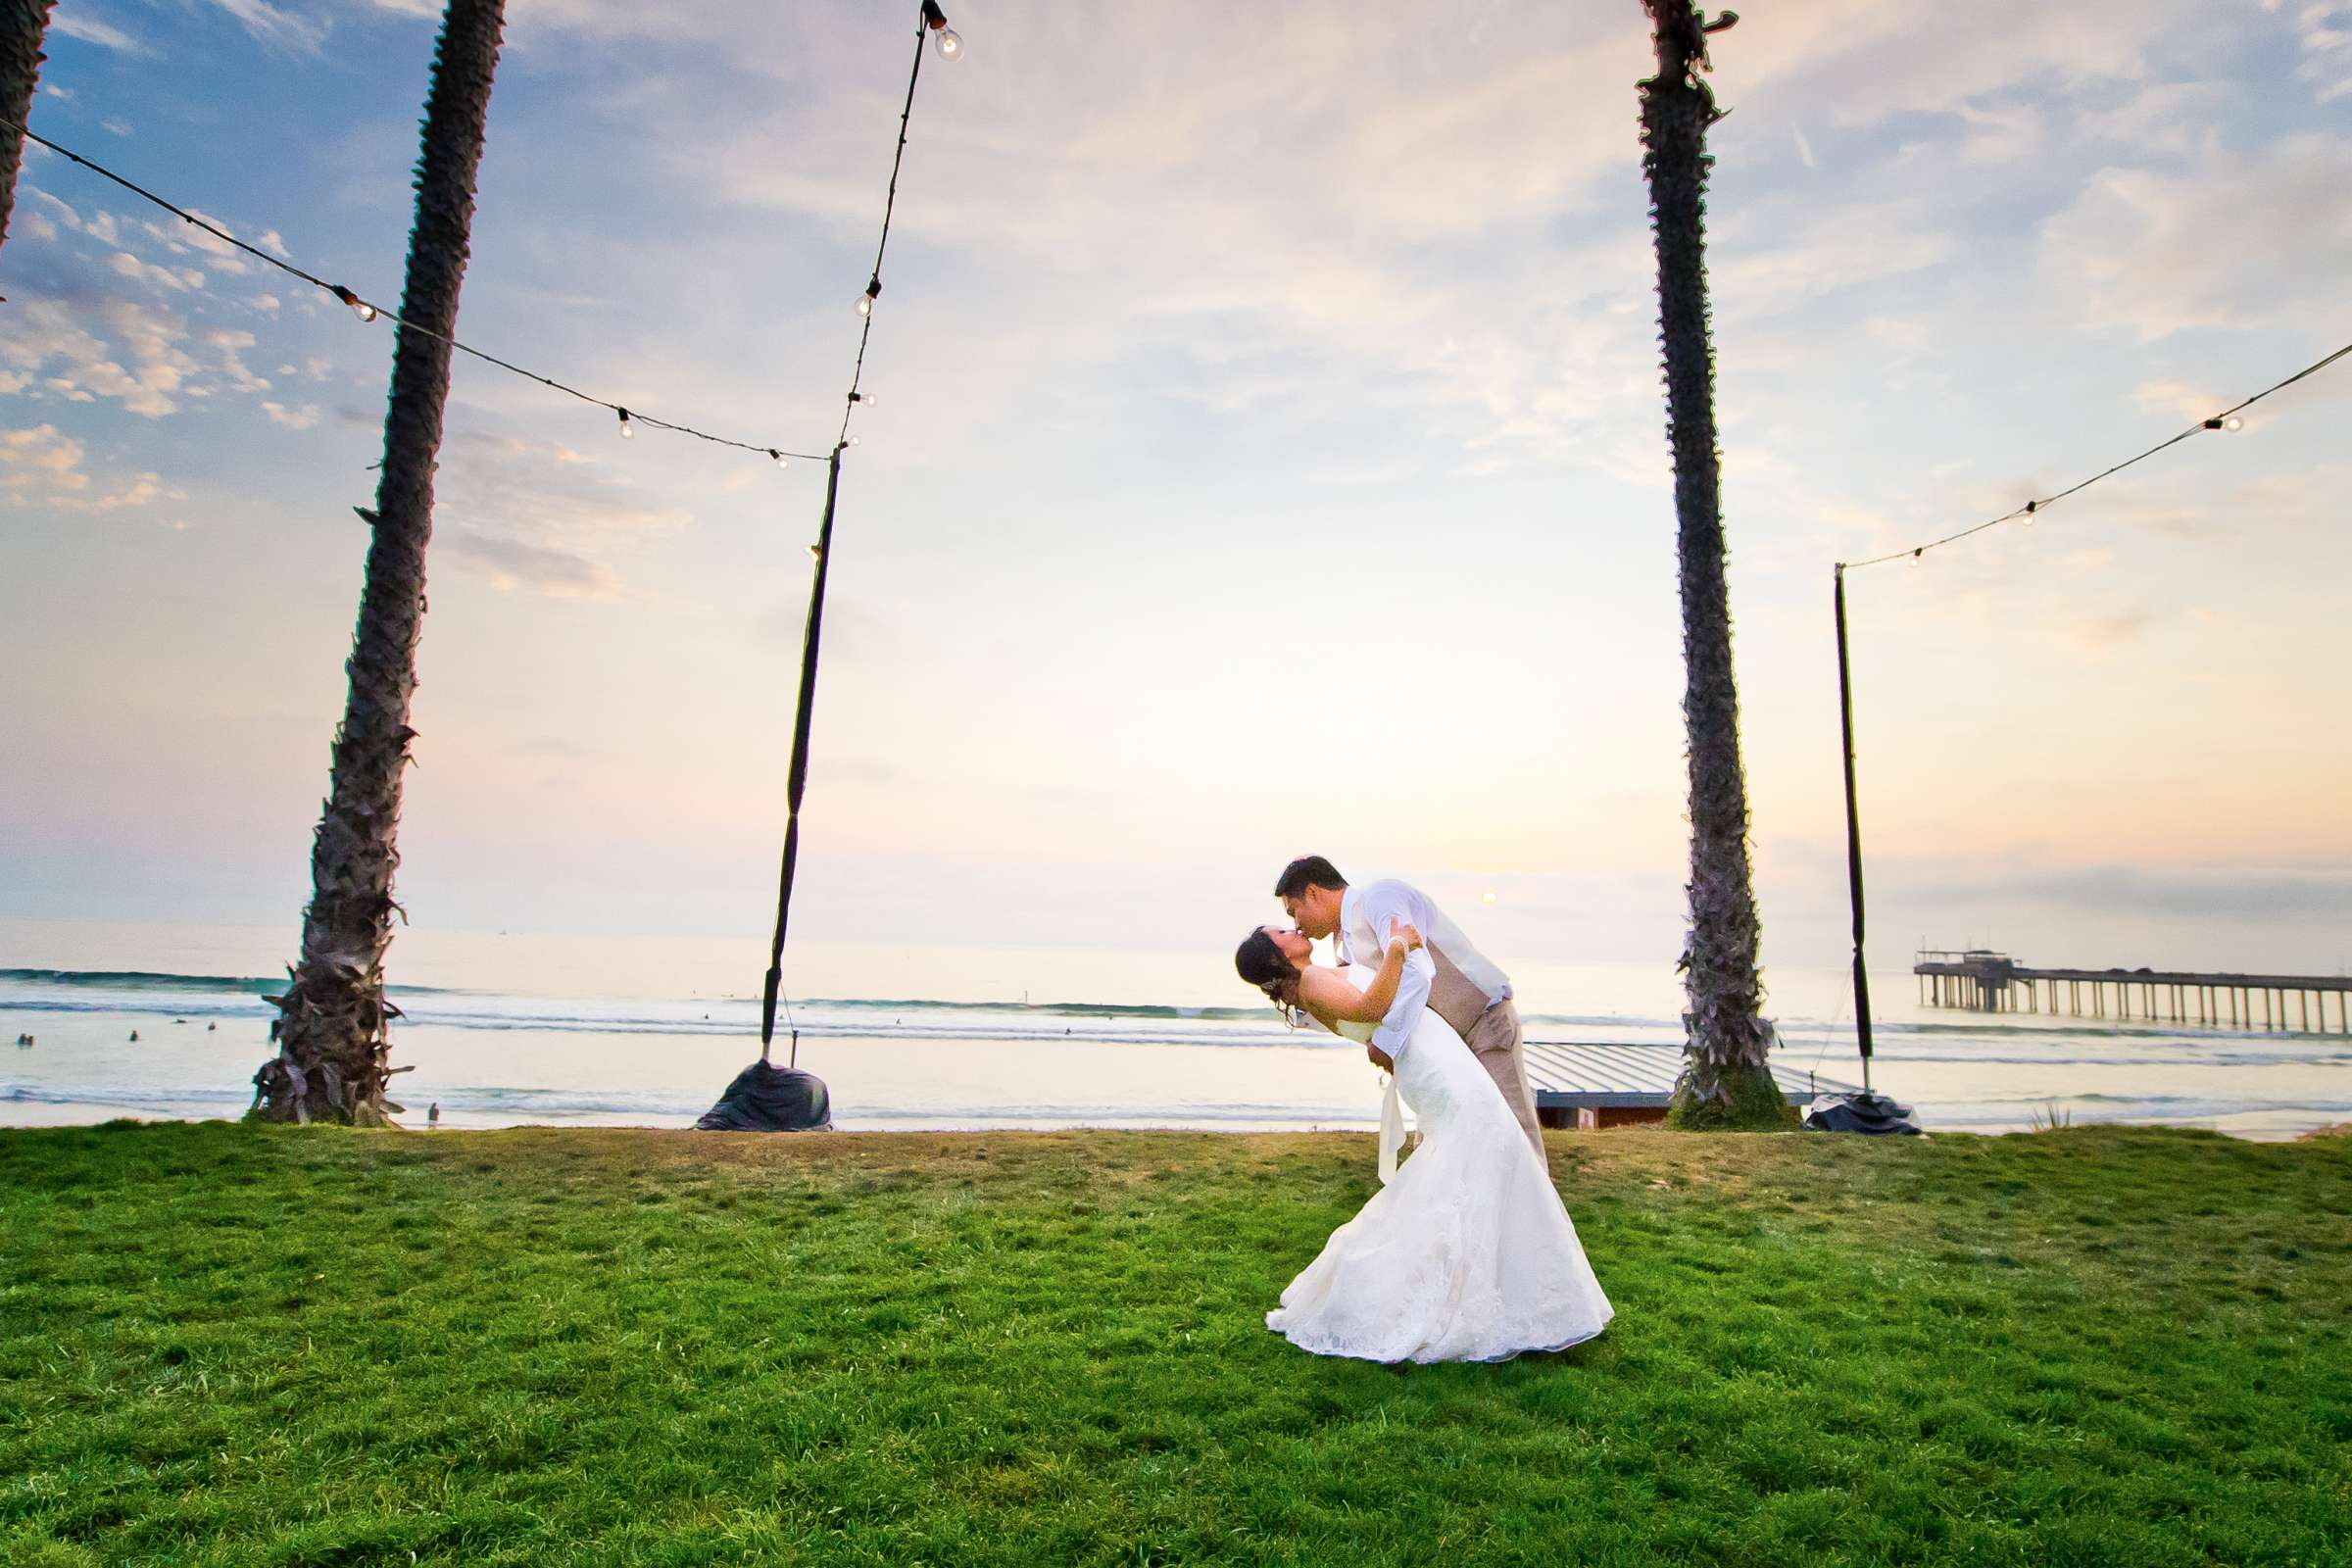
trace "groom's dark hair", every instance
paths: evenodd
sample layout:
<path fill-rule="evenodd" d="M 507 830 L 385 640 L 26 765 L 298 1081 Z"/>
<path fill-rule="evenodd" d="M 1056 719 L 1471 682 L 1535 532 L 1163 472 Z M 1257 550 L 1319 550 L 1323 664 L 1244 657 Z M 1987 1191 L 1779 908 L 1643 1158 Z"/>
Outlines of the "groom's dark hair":
<path fill-rule="evenodd" d="M 1348 884 L 1329 859 L 1319 856 L 1308 856 L 1294 859 L 1282 870 L 1274 889 L 1274 898 L 1284 899 L 1301 896 L 1310 885 L 1343 891 Z"/>

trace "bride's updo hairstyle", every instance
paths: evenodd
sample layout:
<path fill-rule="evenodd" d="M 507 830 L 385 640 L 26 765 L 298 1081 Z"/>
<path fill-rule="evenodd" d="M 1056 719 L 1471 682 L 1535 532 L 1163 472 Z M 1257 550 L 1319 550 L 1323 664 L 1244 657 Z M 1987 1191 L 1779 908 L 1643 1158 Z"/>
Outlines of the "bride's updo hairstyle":
<path fill-rule="evenodd" d="M 1253 929 L 1238 948 L 1235 958 L 1237 972 L 1244 981 L 1259 988 L 1285 1014 L 1287 1021 L 1297 1004 L 1298 971 L 1283 954 L 1270 933 L 1262 928 Z"/>

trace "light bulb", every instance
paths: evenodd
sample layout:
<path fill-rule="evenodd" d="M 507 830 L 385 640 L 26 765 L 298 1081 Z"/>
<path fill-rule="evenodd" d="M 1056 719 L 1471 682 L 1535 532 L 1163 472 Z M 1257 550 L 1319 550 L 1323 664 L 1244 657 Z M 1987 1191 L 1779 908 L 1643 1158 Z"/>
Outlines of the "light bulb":
<path fill-rule="evenodd" d="M 330 285 L 330 291 L 364 322 L 373 322 L 379 314 L 376 308 L 360 298 L 351 290 L 340 285 Z"/>
<path fill-rule="evenodd" d="M 789 468 L 789 461 L 787 457 L 775 449 L 768 449 L 767 455 L 772 459 L 779 469 Z"/>
<path fill-rule="evenodd" d="M 1497 902 L 1497 895 L 1493 890 L 1482 893 L 1482 904 L 1493 905 Z"/>
<path fill-rule="evenodd" d="M 959 34 L 951 28 L 940 26 L 935 29 L 935 42 L 938 54 L 945 60 L 954 61 L 961 58 L 964 51 L 964 44 Z"/>
<path fill-rule="evenodd" d="M 861 438 L 858 435 L 853 434 L 848 438 L 847 445 L 853 447 L 859 446 Z"/>
<path fill-rule="evenodd" d="M 878 399 L 874 394 L 866 392 L 853 394 L 853 401 L 868 409 L 878 406 Z"/>
<path fill-rule="evenodd" d="M 2035 524 L 2039 501 L 2030 501 L 2025 507 L 2022 518 L 2023 523 L 2030 528 Z"/>
<path fill-rule="evenodd" d="M 821 559 L 822 553 L 821 547 L 815 543 L 811 543 L 806 547 L 808 552 L 811 559 Z"/>
<path fill-rule="evenodd" d="M 861 318 L 870 318 L 876 300 L 881 289 L 879 278 L 875 275 L 869 279 L 869 283 L 858 299 L 856 306 L 857 314 Z"/>
<path fill-rule="evenodd" d="M 1908 559 L 1908 564 L 1913 567 L 1919 566 L 1924 553 L 1924 547 L 1913 550 Z"/>
<path fill-rule="evenodd" d="M 2222 421 L 2222 428 L 2226 431 L 2237 431 L 2243 429 L 2243 422 L 2242 417 L 2232 416 L 2225 417 Z"/>
<path fill-rule="evenodd" d="M 635 428 L 630 413 L 624 408 L 619 408 L 617 412 L 620 435 L 624 438 L 634 438 Z"/>

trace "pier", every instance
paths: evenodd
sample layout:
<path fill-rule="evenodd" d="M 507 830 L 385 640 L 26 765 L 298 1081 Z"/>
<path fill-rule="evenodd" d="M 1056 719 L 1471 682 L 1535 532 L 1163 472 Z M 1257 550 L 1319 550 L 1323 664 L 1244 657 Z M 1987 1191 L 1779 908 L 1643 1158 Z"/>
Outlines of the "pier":
<path fill-rule="evenodd" d="M 1921 1005 L 1993 1012 L 2043 1012 L 2131 1021 L 2162 1021 L 2232 1028 L 2352 1034 L 2352 977 L 2111 969 L 2036 968 L 2021 965 L 2005 954 L 1986 950 L 1945 951 L 1922 949 L 1915 956 Z"/>

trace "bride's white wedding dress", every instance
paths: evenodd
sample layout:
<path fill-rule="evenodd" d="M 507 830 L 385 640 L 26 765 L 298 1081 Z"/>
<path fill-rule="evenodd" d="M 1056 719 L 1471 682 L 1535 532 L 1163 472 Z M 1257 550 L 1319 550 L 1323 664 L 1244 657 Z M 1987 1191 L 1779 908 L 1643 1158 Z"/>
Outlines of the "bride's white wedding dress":
<path fill-rule="evenodd" d="M 1359 1212 L 1332 1235 L 1320 1255 L 1285 1290 L 1267 1325 L 1310 1352 L 1382 1361 L 1501 1360 L 1527 1351 L 1560 1349 L 1600 1334 L 1613 1315 L 1557 1192 L 1494 1082 L 1449 1024 L 1428 1009 L 1397 1061 L 1397 1087 L 1417 1116 L 1422 1142 Z M 1370 966 L 1354 964 L 1341 971 L 1362 988 L 1374 976 Z M 1341 1034 L 1368 1042 L 1374 1026 L 1347 1024 Z"/>

